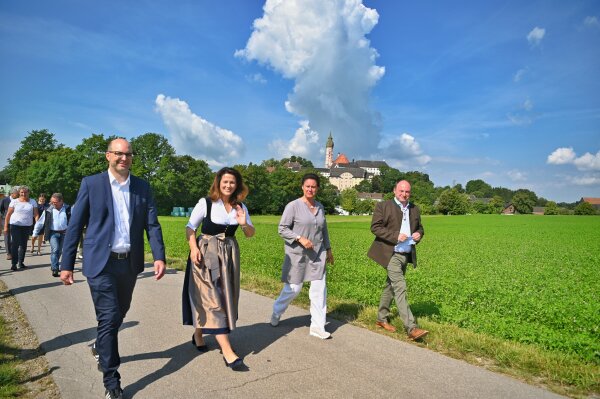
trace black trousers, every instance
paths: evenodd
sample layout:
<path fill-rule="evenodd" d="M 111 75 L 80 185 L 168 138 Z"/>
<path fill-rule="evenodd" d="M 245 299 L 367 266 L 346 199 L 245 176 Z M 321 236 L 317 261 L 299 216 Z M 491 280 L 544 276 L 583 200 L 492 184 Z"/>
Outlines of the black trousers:
<path fill-rule="evenodd" d="M 137 276 L 130 266 L 130 259 L 124 259 L 120 260 L 109 258 L 107 264 L 104 269 L 98 276 L 87 279 L 95 309 L 98 324 L 97 329 L 96 349 L 99 356 L 99 361 L 103 374 L 103 381 L 106 389 L 116 389 L 120 384 L 120 375 L 117 370 L 120 364 L 120 359 L 118 347 L 118 331 L 130 306 Z"/>
<path fill-rule="evenodd" d="M 27 249 L 29 234 L 30 236 L 31 226 L 26 226 L 12 225 L 11 223 L 9 230 L 11 237 L 11 246 L 10 251 L 12 258 L 11 262 L 13 266 L 17 266 L 17 261 L 21 265 L 23 264 L 25 255 Z"/>

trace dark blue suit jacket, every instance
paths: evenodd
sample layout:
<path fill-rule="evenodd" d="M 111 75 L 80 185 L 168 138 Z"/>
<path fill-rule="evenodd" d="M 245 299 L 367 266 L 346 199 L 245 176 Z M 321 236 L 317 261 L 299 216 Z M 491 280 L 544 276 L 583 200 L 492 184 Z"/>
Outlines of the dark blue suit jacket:
<path fill-rule="evenodd" d="M 63 251 L 61 265 L 61 270 L 73 270 L 78 246 L 83 228 L 87 226 L 83 247 L 84 256 L 83 263 L 83 274 L 87 277 L 95 277 L 104 269 L 109 258 L 115 229 L 114 218 L 113 201 L 108 172 L 105 172 L 83 178 L 74 206 L 63 245 Z M 142 272 L 144 267 L 144 239 L 143 234 L 146 230 L 154 260 L 166 260 L 161 227 L 158 221 L 157 213 L 149 183 L 130 174 L 130 262 L 132 269 L 137 273 Z"/>

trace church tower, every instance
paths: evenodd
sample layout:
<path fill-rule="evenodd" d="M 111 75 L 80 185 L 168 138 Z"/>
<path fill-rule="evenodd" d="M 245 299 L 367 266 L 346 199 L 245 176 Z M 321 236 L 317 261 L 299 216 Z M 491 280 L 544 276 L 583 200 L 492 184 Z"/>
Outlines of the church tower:
<path fill-rule="evenodd" d="M 334 146 L 331 130 L 326 144 L 325 161 L 325 168 L 331 168 L 331 167 L 333 163 L 333 150 Z"/>

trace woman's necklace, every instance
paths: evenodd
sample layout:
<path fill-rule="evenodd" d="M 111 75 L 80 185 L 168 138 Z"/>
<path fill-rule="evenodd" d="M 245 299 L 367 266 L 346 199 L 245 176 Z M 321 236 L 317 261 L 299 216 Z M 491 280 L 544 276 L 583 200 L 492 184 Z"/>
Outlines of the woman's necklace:
<path fill-rule="evenodd" d="M 316 207 L 316 205 L 311 205 L 309 201 L 305 198 L 304 197 L 303 202 L 310 208 L 308 209 L 314 210 Z"/>

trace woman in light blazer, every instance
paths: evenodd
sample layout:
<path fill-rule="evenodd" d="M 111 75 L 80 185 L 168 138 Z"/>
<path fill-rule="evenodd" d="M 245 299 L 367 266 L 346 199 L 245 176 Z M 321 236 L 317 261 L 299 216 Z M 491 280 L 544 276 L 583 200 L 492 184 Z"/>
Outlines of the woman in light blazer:
<path fill-rule="evenodd" d="M 305 281 L 311 281 L 309 293 L 311 320 L 310 335 L 323 339 L 330 338 L 331 334 L 325 330 L 326 313 L 327 309 L 326 302 L 327 293 L 326 286 L 326 263 L 334 264 L 323 205 L 315 199 L 319 186 L 320 181 L 319 176 L 313 173 L 307 173 L 302 178 L 302 184 L 303 196 L 287 204 L 280 221 L 278 230 L 279 234 L 284 240 L 284 249 L 285 255 L 282 270 L 282 281 L 284 285 L 280 294 L 273 306 L 273 311 L 270 322 L 271 326 L 278 326 L 281 316 L 293 300 L 300 292 Z"/>

